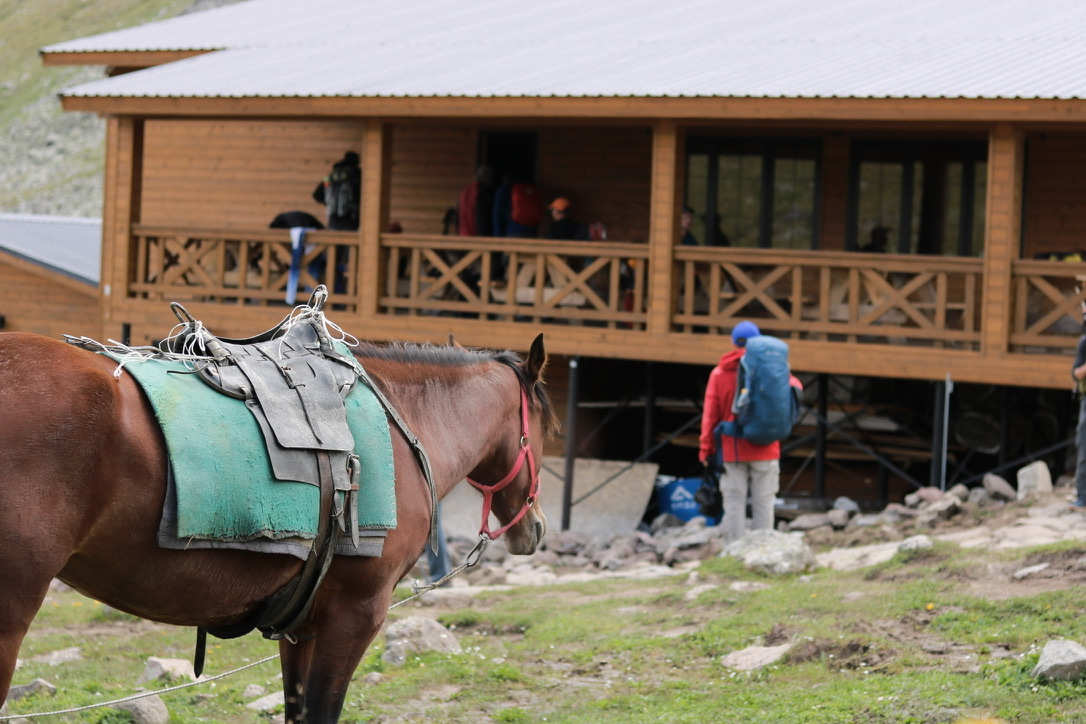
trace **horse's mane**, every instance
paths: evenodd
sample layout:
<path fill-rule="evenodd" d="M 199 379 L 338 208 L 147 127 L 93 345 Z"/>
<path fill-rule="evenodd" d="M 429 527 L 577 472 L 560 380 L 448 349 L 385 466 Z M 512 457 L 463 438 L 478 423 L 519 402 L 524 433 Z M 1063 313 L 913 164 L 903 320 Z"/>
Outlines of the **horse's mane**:
<path fill-rule="evenodd" d="M 522 360 L 518 354 L 509 350 L 495 352 L 491 350 L 425 343 L 398 342 L 380 345 L 366 342 L 361 342 L 351 348 L 357 357 L 378 359 L 407 364 L 424 364 L 442 367 L 467 367 L 492 362 L 503 364 L 513 370 L 522 388 L 526 389 L 540 411 L 544 437 L 557 433 L 559 427 L 558 420 L 542 378 L 533 383 L 528 380 L 521 367 Z"/>

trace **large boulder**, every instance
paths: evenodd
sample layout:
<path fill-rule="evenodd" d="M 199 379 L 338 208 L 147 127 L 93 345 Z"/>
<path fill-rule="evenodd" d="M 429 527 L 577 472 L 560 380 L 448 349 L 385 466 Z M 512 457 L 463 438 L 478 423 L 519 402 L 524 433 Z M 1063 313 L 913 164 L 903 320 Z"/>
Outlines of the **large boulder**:
<path fill-rule="evenodd" d="M 1038 663 L 1032 673 L 1033 677 L 1043 677 L 1048 679 L 1067 680 L 1077 680 L 1086 670 L 1086 648 L 1074 641 L 1062 640 L 1055 640 L 1047 643 L 1041 653 Z"/>
<path fill-rule="evenodd" d="M 815 568 L 817 564 L 813 553 L 800 536 L 782 533 L 771 530 L 757 530 L 727 545 L 721 554 L 738 558 L 748 568 L 776 575 L 802 572 Z"/>
<path fill-rule="evenodd" d="M 394 665 L 402 665 L 410 654 L 432 651 L 451 653 L 458 653 L 462 650 L 458 640 L 450 631 L 433 619 L 419 616 L 411 616 L 392 623 L 386 630 L 387 646 L 381 660 Z"/>

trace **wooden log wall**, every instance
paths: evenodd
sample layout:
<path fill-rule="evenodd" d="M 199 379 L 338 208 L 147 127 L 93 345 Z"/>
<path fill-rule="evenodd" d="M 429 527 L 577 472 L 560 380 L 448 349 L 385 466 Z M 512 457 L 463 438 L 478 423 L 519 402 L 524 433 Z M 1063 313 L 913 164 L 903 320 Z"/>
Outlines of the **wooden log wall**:
<path fill-rule="evenodd" d="M 0 253 L 0 288 L 3 292 L 0 302 L 0 313 L 4 318 L 4 326 L 0 332 L 30 332 L 60 339 L 63 334 L 97 336 L 102 325 L 97 288 L 45 269 L 34 263 Z"/>
<path fill-rule="evenodd" d="M 647 128 L 571 128 L 542 129 L 538 133 L 537 160 L 537 184 L 546 204 L 558 195 L 568 197 L 573 204 L 571 215 L 580 223 L 603 222 L 610 239 L 647 242 L 651 163 L 651 130 Z M 479 128 L 417 124 L 396 124 L 392 131 L 390 220 L 400 221 L 406 233 L 442 233 L 441 221 L 447 208 L 455 206 L 461 189 L 472 180 L 475 169 Z M 540 229 L 540 236 L 546 236 L 545 222 Z"/>
<path fill-rule="evenodd" d="M 1086 252 L 1086 204 L 1082 203 L 1086 195 L 1086 134 L 1032 134 L 1027 137 L 1026 203 L 1024 224 L 1025 236 L 1022 258 L 1031 259 L 1037 254 L 1079 252 Z"/>
<path fill-rule="evenodd" d="M 325 208 L 312 199 L 313 189 L 347 150 L 360 151 L 361 122 L 148 120 L 145 124 L 143 190 L 140 219 L 143 223 L 197 226 L 267 226 L 278 213 L 291 210 L 304 210 L 323 220 Z"/>

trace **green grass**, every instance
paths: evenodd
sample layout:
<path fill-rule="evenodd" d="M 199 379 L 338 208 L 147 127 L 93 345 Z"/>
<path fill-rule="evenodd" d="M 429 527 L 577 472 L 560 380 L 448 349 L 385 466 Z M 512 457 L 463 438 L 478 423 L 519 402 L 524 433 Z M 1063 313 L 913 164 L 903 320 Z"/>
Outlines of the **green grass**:
<path fill-rule="evenodd" d="M 408 604 L 391 615 L 434 615 L 455 632 L 463 648 L 462 653 L 415 655 L 399 668 L 380 661 L 384 640 L 380 636 L 357 670 L 344 709 L 343 722 L 544 722 L 620 724 L 702 722 L 889 723 L 943 724 L 969 717 L 991 717 L 1018 724 L 1086 720 L 1086 682 L 1042 682 L 1030 676 L 1043 644 L 1055 637 L 1086 641 L 1081 586 L 994 601 L 973 596 L 960 584 L 989 562 L 1023 564 L 1038 553 L 1078 555 L 1073 547 L 1021 552 L 976 552 L 943 545 L 928 554 L 904 556 L 869 570 L 843 573 L 821 570 L 810 575 L 770 578 L 743 570 L 731 559 L 705 562 L 697 576 L 717 587 L 689 601 L 687 575 L 646 582 L 614 581 L 519 589 L 481 594 L 469 607 L 443 610 Z M 108 610 L 71 592 L 51 596 L 24 643 L 16 685 L 42 677 L 58 686 L 57 696 L 40 695 L 10 704 L 12 714 L 78 706 L 133 694 L 147 656 L 190 658 L 193 632 L 145 622 Z M 279 687 L 277 662 L 268 662 L 223 680 L 163 695 L 174 722 L 265 722 L 268 716 L 245 709 L 241 691 L 254 682 L 274 691 Z M 240 639 L 211 642 L 206 673 L 213 675 L 274 654 L 275 645 L 253 634 Z M 737 672 L 724 667 L 721 659 L 732 651 L 773 641 L 794 644 L 786 658 L 758 672 Z M 83 660 L 56 666 L 33 662 L 34 656 L 74 646 L 82 648 Z M 120 722 L 116 713 L 98 710 L 58 721 Z M 766 590 L 739 593 L 728 586 L 737 579 L 768 583 Z M 378 684 L 363 679 L 374 672 L 381 675 Z"/>

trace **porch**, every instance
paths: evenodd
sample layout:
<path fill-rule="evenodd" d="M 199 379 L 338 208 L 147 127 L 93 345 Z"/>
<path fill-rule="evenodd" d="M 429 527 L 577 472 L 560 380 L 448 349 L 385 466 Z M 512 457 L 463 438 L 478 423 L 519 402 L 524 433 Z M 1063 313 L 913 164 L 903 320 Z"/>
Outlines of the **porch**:
<path fill-rule="evenodd" d="M 450 332 L 465 344 L 504 347 L 546 330 L 548 349 L 559 354 L 712 364 L 729 343 L 727 336 L 738 319 L 753 319 L 766 332 L 791 340 L 795 369 L 810 372 L 940 380 L 949 373 L 955 381 L 1055 388 L 1067 385 L 1067 368 L 1079 336 L 1083 301 L 1078 265 L 1052 261 L 1014 260 L 1007 281 L 985 277 L 983 259 L 858 253 L 673 246 L 665 258 L 646 244 L 627 241 L 572 242 L 381 233 L 374 248 L 359 234 L 318 230 L 307 235 L 297 271 L 298 298 L 319 282 L 329 286 L 332 319 L 357 336 L 380 340 L 405 339 L 444 341 Z M 168 301 L 214 305 L 213 317 L 221 335 L 247 335 L 285 314 L 291 262 L 291 240 L 286 229 L 202 229 L 138 224 L 131 227 L 131 270 L 122 290 L 114 289 L 115 319 L 137 321 L 147 340 L 169 327 Z M 1003 288 L 1011 293 L 1006 338 L 994 343 L 982 333 L 987 319 L 1004 307 L 990 303 Z"/>

